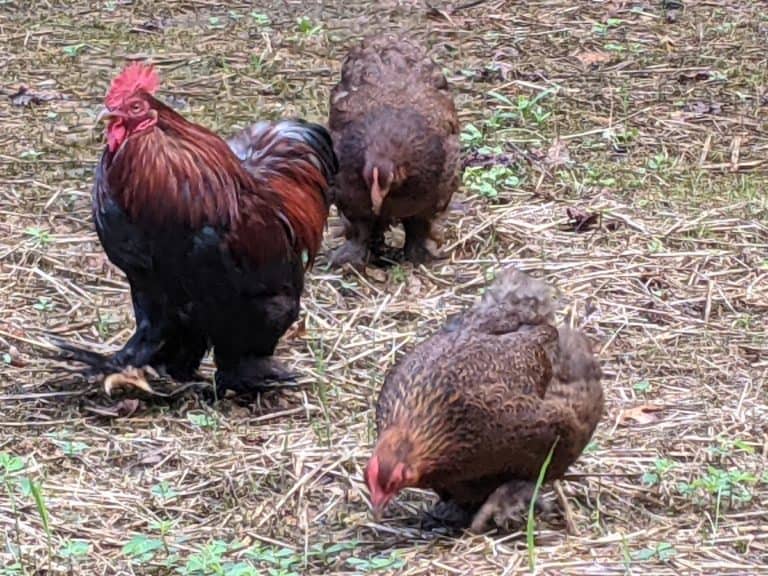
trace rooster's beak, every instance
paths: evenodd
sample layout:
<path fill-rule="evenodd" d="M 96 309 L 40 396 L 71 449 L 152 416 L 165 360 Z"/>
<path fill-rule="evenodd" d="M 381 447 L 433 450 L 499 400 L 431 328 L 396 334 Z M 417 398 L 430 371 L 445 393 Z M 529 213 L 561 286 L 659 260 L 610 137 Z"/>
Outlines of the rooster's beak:
<path fill-rule="evenodd" d="M 97 125 L 102 123 L 106 123 L 120 116 L 120 114 L 113 111 L 105 107 L 100 110 L 100 111 L 96 117 L 95 122 Z"/>

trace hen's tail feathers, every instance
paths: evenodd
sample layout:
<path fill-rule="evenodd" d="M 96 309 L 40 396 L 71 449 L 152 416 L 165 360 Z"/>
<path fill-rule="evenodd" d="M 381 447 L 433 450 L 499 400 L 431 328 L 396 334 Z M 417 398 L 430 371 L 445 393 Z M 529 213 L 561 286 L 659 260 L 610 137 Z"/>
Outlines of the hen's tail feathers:
<path fill-rule="evenodd" d="M 329 131 L 321 125 L 297 119 L 274 122 L 259 122 L 245 129 L 228 141 L 230 148 L 257 179 L 280 196 L 286 216 L 292 227 L 300 249 L 307 250 L 310 264 L 319 249 L 331 199 L 329 193 L 339 166 Z"/>
<path fill-rule="evenodd" d="M 507 332 L 516 330 L 525 324 L 533 326 L 546 324 L 554 327 L 555 297 L 554 289 L 541 280 L 532 277 L 520 270 L 513 268 L 508 268 L 499 273 L 492 285 L 488 287 L 482 298 L 468 313 L 472 323 L 492 332 Z"/>
<path fill-rule="evenodd" d="M 583 334 L 566 326 L 559 327 L 558 349 L 553 364 L 555 376 L 563 382 L 588 381 L 600 380 L 602 376 L 602 371 L 598 362 L 593 353 L 589 342 Z"/>

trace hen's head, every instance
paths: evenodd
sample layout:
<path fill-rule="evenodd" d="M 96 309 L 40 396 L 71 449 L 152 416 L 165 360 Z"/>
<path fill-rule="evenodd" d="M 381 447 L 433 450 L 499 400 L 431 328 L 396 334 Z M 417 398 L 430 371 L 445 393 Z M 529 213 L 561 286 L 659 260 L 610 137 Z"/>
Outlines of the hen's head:
<path fill-rule="evenodd" d="M 412 486 L 417 486 L 422 475 L 422 466 L 412 443 L 407 434 L 398 428 L 390 428 L 382 435 L 377 444 L 373 455 L 366 466 L 365 478 L 370 494 L 375 516 L 379 517 L 391 500 L 404 488 Z"/>
<path fill-rule="evenodd" d="M 129 65 L 113 80 L 105 99 L 105 107 L 99 115 L 97 120 L 107 122 L 106 132 L 109 150 L 115 153 L 123 143 L 130 136 L 153 127 L 157 122 L 158 113 L 152 106 L 152 96 L 159 86 L 159 76 L 152 66 L 136 62 Z"/>

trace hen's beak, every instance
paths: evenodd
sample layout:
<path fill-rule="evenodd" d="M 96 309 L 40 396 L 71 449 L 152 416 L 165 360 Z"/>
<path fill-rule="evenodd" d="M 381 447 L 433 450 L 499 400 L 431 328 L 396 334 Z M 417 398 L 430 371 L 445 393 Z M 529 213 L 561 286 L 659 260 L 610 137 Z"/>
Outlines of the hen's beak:
<path fill-rule="evenodd" d="M 394 496 L 394 494 L 388 494 L 383 492 L 376 488 L 374 488 L 374 492 L 371 493 L 371 500 L 373 516 L 376 522 L 380 521 L 386 508 Z"/>

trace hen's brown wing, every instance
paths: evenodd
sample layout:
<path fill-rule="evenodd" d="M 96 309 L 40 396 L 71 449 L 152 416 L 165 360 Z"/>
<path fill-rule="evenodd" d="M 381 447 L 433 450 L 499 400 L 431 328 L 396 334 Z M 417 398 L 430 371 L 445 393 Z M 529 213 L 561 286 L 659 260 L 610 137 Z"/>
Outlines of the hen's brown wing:
<path fill-rule="evenodd" d="M 333 132 L 340 132 L 348 123 L 359 120 L 372 110 L 384 106 L 398 108 L 409 107 L 427 117 L 432 128 L 444 135 L 458 134 L 458 118 L 445 76 L 437 65 L 420 46 L 408 40 L 391 35 L 377 36 L 364 39 L 358 46 L 351 49 L 343 64 L 340 83 L 331 91 L 329 126 Z"/>
<path fill-rule="evenodd" d="M 506 395 L 506 383 L 499 380 L 478 388 L 477 403 L 482 406 L 497 406 L 489 411 L 488 426 L 479 437 L 478 448 L 463 459 L 462 466 L 469 474 L 444 475 L 435 485 L 437 491 L 458 501 L 473 505 L 481 503 L 502 483 L 512 479 L 535 481 L 553 444 L 555 448 L 547 473 L 547 479 L 560 478 L 580 455 L 590 439 L 602 415 L 603 407 L 603 392 L 600 383 L 600 368 L 590 350 L 586 338 L 581 334 L 566 328 L 560 328 L 556 346 L 549 342 L 545 346 L 547 355 L 552 359 L 552 370 L 544 395 Z M 520 349 L 520 355 L 528 359 L 518 361 L 520 370 L 530 369 L 530 363 L 538 364 L 541 359 Z"/>

